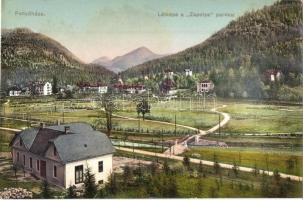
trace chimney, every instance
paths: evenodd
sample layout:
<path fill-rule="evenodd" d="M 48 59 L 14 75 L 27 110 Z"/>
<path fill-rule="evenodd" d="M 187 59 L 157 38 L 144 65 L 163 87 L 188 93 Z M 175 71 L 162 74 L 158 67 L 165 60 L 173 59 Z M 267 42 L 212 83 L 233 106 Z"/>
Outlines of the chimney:
<path fill-rule="evenodd" d="M 66 126 L 64 127 L 65 129 L 65 134 L 68 134 L 70 130 L 70 126 Z"/>
<path fill-rule="evenodd" d="M 40 128 L 45 128 L 45 123 L 44 122 L 40 122 Z"/>

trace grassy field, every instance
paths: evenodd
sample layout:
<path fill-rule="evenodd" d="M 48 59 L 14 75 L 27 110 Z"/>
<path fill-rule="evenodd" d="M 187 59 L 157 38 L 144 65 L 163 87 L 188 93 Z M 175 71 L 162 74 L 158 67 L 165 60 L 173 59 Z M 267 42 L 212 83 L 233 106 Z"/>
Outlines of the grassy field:
<path fill-rule="evenodd" d="M 227 125 L 222 129 L 222 132 L 237 133 L 284 133 L 303 132 L 303 110 L 301 106 L 285 106 L 277 105 L 261 104 L 242 102 L 234 102 L 230 101 L 224 103 L 228 106 L 219 110 L 231 114 L 231 119 Z"/>
<path fill-rule="evenodd" d="M 261 191 L 262 179 L 263 179 L 262 175 L 255 175 L 250 173 L 240 172 L 236 177 L 231 170 L 223 169 L 222 168 L 220 174 L 215 174 L 213 168 L 209 166 L 203 166 L 204 175 L 202 177 L 197 174 L 198 165 L 191 165 L 191 172 L 185 169 L 181 162 L 172 160 L 168 160 L 169 168 L 179 171 L 174 176 L 176 181 L 177 189 L 179 197 L 184 198 L 193 198 L 198 197 L 202 198 L 219 197 L 226 197 L 224 198 L 233 197 L 254 197 L 256 198 L 265 197 Z M 140 186 L 136 185 L 137 186 L 130 186 L 121 190 L 115 195 L 108 198 L 146 198 L 150 197 Z M 302 194 L 302 183 L 295 182 L 291 182 L 292 188 L 287 191 L 287 197 L 300 197 Z M 156 160 L 149 157 L 143 157 L 141 155 L 124 152 L 117 150 L 116 155 L 128 157 L 133 157 L 150 160 Z M 164 159 L 158 158 L 159 162 L 164 162 Z M 273 177 L 266 177 L 267 180 L 271 180 Z M 161 176 L 161 174 L 157 174 L 156 176 Z M 213 188 L 213 194 L 210 192 Z"/>
<path fill-rule="evenodd" d="M 209 112 L 197 111 L 173 111 L 166 109 L 160 110 L 159 108 L 158 110 L 154 109 L 156 110 L 151 110 L 151 114 L 146 114 L 146 118 L 149 119 L 159 121 L 164 121 L 172 123 L 175 123 L 175 118 L 177 124 L 189 126 L 201 129 L 207 129 L 217 124 L 219 119 L 218 114 L 213 113 Z M 116 113 L 123 116 L 126 116 L 136 118 L 138 114 L 134 111 L 127 111 L 121 112 Z"/>
<path fill-rule="evenodd" d="M 266 148 L 270 148 L 285 151 L 289 151 L 293 154 L 302 154 L 303 150 L 303 144 L 302 140 L 303 138 L 291 136 L 286 137 L 284 136 L 270 135 L 272 136 L 258 136 L 250 135 L 252 136 L 235 135 L 237 134 L 225 135 L 211 134 L 203 137 L 201 138 L 208 140 L 225 142 L 228 146 L 237 147 L 245 147 Z"/>
<path fill-rule="evenodd" d="M 212 161 L 214 160 L 214 155 L 216 156 L 219 162 L 232 164 L 236 161 L 237 165 L 250 167 L 254 168 L 256 164 L 258 169 L 261 169 L 273 171 L 276 169 L 281 172 L 302 176 L 303 159 L 303 155 L 294 155 L 293 152 L 283 151 L 268 151 L 265 149 L 260 149 L 238 148 L 223 148 L 201 147 L 195 147 L 184 153 L 184 154 L 189 156 Z"/>

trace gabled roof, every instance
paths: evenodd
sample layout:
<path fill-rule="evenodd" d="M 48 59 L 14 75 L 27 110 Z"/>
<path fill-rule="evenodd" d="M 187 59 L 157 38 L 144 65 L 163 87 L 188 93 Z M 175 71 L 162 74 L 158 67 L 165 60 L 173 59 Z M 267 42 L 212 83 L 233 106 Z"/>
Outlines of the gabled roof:
<path fill-rule="evenodd" d="M 54 145 L 55 145 L 60 158 L 65 163 L 92 158 L 95 157 L 108 154 L 112 154 L 114 151 L 113 145 L 109 139 L 105 134 L 98 131 L 92 131 L 86 134 L 68 134 L 57 137 L 54 141 Z"/>
<path fill-rule="evenodd" d="M 43 128 L 32 128 L 24 130 L 17 134 L 13 139 L 11 145 L 15 139 L 20 136 L 26 148 L 32 153 L 40 156 L 44 156 L 50 144 L 54 144 L 61 160 L 64 163 L 72 162 L 78 160 L 83 160 L 91 158 L 108 154 L 112 154 L 115 150 L 109 138 L 105 134 L 98 131 L 94 131 L 92 127 L 88 124 L 84 123 L 73 123 L 69 124 L 62 125 L 56 126 L 50 126 Z M 68 133 L 65 133 L 65 127 L 69 125 L 69 129 Z"/>
<path fill-rule="evenodd" d="M 34 140 L 33 145 L 32 144 L 29 151 L 35 154 L 40 156 L 44 156 L 44 155 L 47 150 L 49 146 L 49 142 L 53 139 L 54 139 L 63 134 L 65 133 L 63 132 L 47 128 L 41 128 L 38 132 Z"/>
<path fill-rule="evenodd" d="M 28 150 L 29 150 L 32 145 L 37 134 L 38 134 L 39 128 L 29 128 L 31 129 L 26 129 L 20 132 L 19 134 L 21 138 L 23 143 Z"/>

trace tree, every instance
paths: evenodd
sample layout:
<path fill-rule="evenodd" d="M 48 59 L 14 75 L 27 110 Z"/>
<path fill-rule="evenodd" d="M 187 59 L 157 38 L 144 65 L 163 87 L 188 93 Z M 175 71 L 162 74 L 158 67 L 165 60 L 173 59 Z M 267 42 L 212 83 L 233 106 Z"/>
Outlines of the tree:
<path fill-rule="evenodd" d="M 143 119 L 143 120 L 145 119 L 145 115 L 146 113 L 150 113 L 150 106 L 147 100 L 143 99 L 137 104 L 137 111 L 138 117 L 140 113 L 142 113 Z"/>
<path fill-rule="evenodd" d="M 214 170 L 215 174 L 219 174 L 221 170 L 221 168 L 220 164 L 216 161 L 213 166 L 214 166 Z"/>
<path fill-rule="evenodd" d="M 188 155 L 185 155 L 183 159 L 183 164 L 189 171 L 190 167 L 190 159 Z"/>
<path fill-rule="evenodd" d="M 118 190 L 118 186 L 116 178 L 116 176 L 113 172 L 110 176 L 109 180 L 105 187 L 105 189 L 108 194 L 112 194 L 112 195 L 116 194 Z"/>
<path fill-rule="evenodd" d="M 56 76 L 53 76 L 52 92 L 53 94 L 57 94 L 58 92 L 58 81 Z"/>
<path fill-rule="evenodd" d="M 290 171 L 294 169 L 295 162 L 294 162 L 292 158 L 288 158 L 290 159 L 286 160 L 287 170 Z"/>
<path fill-rule="evenodd" d="M 133 175 L 133 172 L 131 168 L 127 165 L 124 167 L 123 177 L 124 185 L 128 185 L 132 179 Z"/>
<path fill-rule="evenodd" d="M 235 176 L 237 177 L 239 172 L 239 168 L 236 162 L 234 160 L 232 169 L 233 171 Z"/>
<path fill-rule="evenodd" d="M 42 182 L 41 189 L 42 193 L 41 191 L 41 197 L 45 199 L 47 199 L 51 198 L 51 193 L 48 182 L 45 180 Z"/>
<path fill-rule="evenodd" d="M 167 175 L 170 174 L 170 167 L 169 167 L 167 159 L 165 159 L 163 166 L 164 173 Z"/>
<path fill-rule="evenodd" d="M 253 171 L 256 177 L 259 173 L 259 169 L 257 168 L 257 164 L 255 160 L 254 168 Z"/>
<path fill-rule="evenodd" d="M 104 109 L 106 120 L 107 135 L 109 136 L 111 135 L 112 127 L 112 116 L 113 112 L 117 109 L 117 107 L 115 103 L 113 98 L 107 94 L 101 97 L 101 105 Z"/>
<path fill-rule="evenodd" d="M 67 195 L 66 196 L 68 199 L 77 198 L 76 192 L 75 189 L 77 187 L 73 186 L 70 186 L 67 191 Z"/>
<path fill-rule="evenodd" d="M 204 168 L 201 160 L 199 163 L 198 170 L 198 171 L 201 175 L 204 171 Z"/>
<path fill-rule="evenodd" d="M 157 165 L 155 161 L 153 161 L 150 165 L 151 174 L 154 176 L 156 174 L 157 170 Z"/>
<path fill-rule="evenodd" d="M 95 175 L 91 173 L 91 171 L 89 167 L 87 167 L 84 175 L 84 194 L 83 196 L 87 198 L 92 198 L 96 195 L 97 191 L 97 187 L 95 181 Z"/>

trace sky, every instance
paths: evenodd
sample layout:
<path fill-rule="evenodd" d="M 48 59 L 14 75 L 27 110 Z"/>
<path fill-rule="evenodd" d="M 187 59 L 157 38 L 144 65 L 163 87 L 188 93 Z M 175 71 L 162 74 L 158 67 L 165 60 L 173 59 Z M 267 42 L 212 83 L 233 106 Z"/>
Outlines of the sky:
<path fill-rule="evenodd" d="M 139 47 L 144 46 L 158 54 L 170 54 L 175 53 L 200 43 L 225 26 L 231 21 L 249 11 L 259 9 L 266 5 L 272 5 L 276 0 L 109 0 L 2 0 L 1 17 L 1 28 L 8 28 L 24 27 L 32 29 L 32 31 L 42 33 L 58 41 L 83 61 L 88 63 L 99 57 L 104 56 L 111 58 L 122 55 L 130 51 Z"/>

